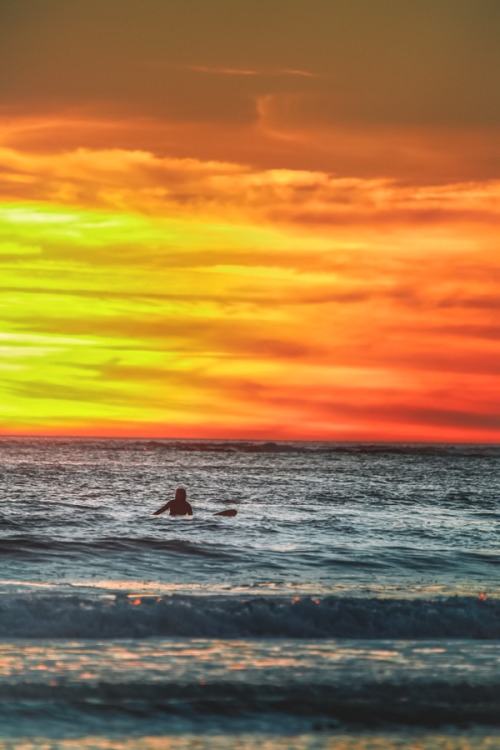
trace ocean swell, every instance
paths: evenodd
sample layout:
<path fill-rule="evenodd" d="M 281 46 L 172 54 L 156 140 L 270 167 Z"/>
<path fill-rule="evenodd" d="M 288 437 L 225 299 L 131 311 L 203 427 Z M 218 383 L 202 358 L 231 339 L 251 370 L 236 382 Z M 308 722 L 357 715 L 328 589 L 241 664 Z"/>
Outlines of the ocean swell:
<path fill-rule="evenodd" d="M 455 684 L 432 680 L 423 685 L 418 683 L 378 682 L 347 683 L 341 686 L 313 683 L 276 685 L 227 682 L 187 683 L 166 682 L 149 684 L 143 682 L 70 684 L 54 685 L 22 683 L 0 688 L 0 717 L 24 706 L 30 718 L 38 711 L 45 717 L 51 712 L 78 708 L 78 712 L 102 717 L 109 722 L 116 714 L 153 719 L 158 716 L 215 717 L 261 716 L 268 714 L 321 719 L 326 723 L 315 728 L 320 729 L 335 728 L 335 722 L 369 726 L 375 726 L 387 722 L 419 726 L 484 724 L 492 726 L 500 726 L 500 715 L 498 711 L 498 683 L 472 687 L 465 681 Z"/>
<path fill-rule="evenodd" d="M 0 600 L 0 638 L 127 638 L 163 636 L 176 637 L 255 638 L 336 638 L 399 639 L 444 638 L 500 639 L 500 600 L 458 596 L 433 600 L 338 597 L 296 597 L 292 600 L 278 597 L 196 596 L 173 595 L 156 597 L 119 594 L 107 597 L 90 597 L 55 595 L 18 595 L 4 594 Z"/>

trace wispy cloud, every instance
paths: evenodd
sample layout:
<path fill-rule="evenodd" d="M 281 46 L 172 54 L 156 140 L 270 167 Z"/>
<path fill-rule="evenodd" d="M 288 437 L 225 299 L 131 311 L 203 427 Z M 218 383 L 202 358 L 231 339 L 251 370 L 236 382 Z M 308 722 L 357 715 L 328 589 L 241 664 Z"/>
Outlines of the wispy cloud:
<path fill-rule="evenodd" d="M 287 77 L 318 78 L 318 75 L 306 70 L 288 68 L 270 67 L 246 68 L 204 65 L 193 65 L 176 66 L 192 72 L 214 75 L 271 77 L 274 78 Z"/>

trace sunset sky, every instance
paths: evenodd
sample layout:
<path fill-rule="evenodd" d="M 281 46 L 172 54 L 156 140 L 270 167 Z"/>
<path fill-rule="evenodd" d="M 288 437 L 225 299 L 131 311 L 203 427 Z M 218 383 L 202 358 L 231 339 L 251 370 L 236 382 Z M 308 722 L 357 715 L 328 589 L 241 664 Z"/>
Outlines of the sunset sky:
<path fill-rule="evenodd" d="M 499 442 L 500 438 L 500 43 L 499 0 L 27 0 L 0 0 L 0 433 L 221 438 Z"/>

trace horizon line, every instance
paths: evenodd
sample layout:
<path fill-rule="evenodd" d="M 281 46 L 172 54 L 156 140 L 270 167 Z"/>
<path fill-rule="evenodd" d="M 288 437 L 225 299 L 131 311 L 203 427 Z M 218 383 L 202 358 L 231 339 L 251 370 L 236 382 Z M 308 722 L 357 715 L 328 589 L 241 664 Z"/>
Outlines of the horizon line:
<path fill-rule="evenodd" d="M 135 440 L 162 441 L 237 442 L 284 443 L 325 443 L 348 444 L 419 445 L 458 445 L 500 447 L 500 442 L 449 441 L 441 440 L 432 441 L 412 440 L 357 439 L 353 440 L 343 439 L 336 440 L 332 439 L 292 438 L 257 438 L 249 437 L 245 438 L 197 437 L 179 437 L 139 436 L 129 435 L 125 436 L 115 435 L 80 435 L 62 434 L 58 435 L 44 434 L 6 434 L 0 433 L 0 440 L 7 439 L 60 439 L 83 440 Z"/>

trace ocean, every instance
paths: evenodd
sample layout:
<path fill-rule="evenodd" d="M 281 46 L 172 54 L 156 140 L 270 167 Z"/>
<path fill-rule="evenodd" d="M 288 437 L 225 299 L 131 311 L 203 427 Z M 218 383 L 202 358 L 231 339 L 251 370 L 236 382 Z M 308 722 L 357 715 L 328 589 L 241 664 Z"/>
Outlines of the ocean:
<path fill-rule="evenodd" d="M 8 438 L 0 438 L 0 748 L 98 748 L 187 750 L 192 748 L 388 750 L 397 749 L 500 749 L 500 592 L 498 528 L 500 517 L 500 446 L 184 440 Z M 194 517 L 178 518 L 151 514 L 173 496 L 176 487 L 186 487 Z M 235 518 L 214 515 L 223 509 L 237 509 Z"/>

